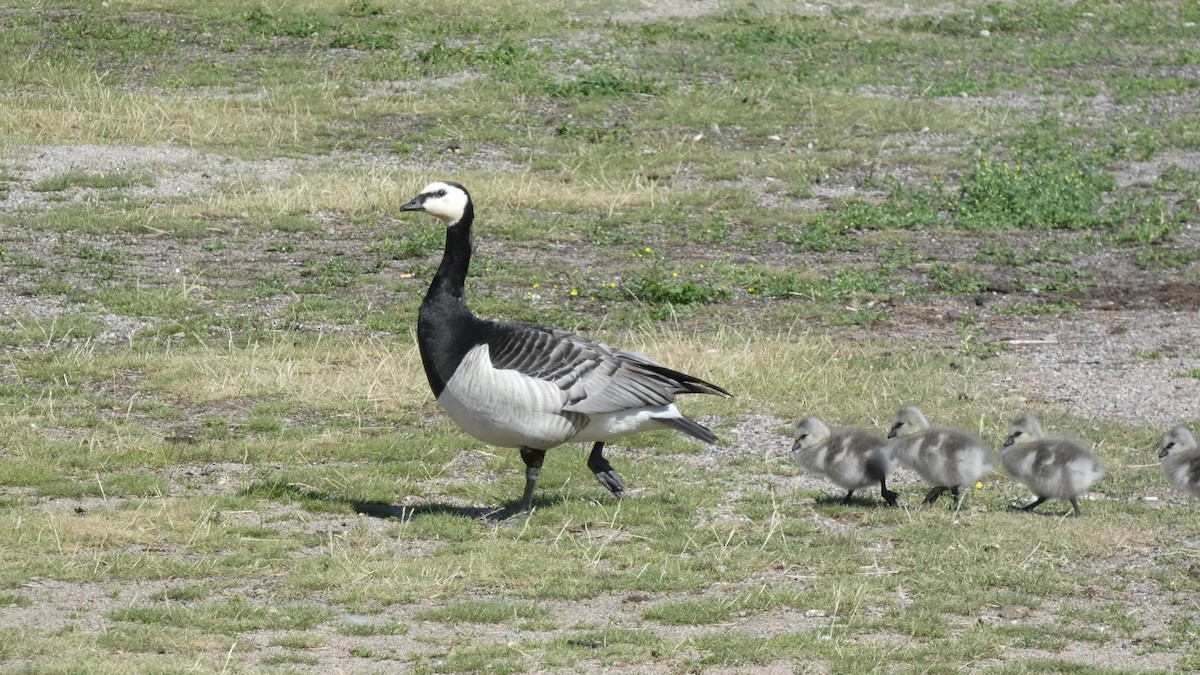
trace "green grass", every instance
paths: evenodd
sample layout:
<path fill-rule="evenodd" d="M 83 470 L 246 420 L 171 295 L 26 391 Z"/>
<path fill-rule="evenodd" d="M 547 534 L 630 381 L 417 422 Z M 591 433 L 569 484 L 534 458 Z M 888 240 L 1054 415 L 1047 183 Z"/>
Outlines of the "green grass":
<path fill-rule="evenodd" d="M 125 188 L 139 186 L 153 186 L 153 179 L 145 175 L 136 175 L 117 172 L 105 174 L 99 174 L 76 171 L 62 174 L 39 181 L 31 185 L 29 189 L 35 192 L 57 192 L 75 188 L 109 189 L 114 188 Z"/>
<path fill-rule="evenodd" d="M 668 5 L 588 0 L 414 3 L 348 1 L 51 3 L 1 3 L 0 199 L 0 606 L 14 627 L 0 642 L 0 668 L 51 672 L 369 670 L 436 672 L 795 670 L 842 672 L 1106 672 L 1103 659 L 1135 640 L 1148 669 L 1186 670 L 1200 663 L 1190 602 L 1199 586 L 1181 543 L 1198 538 L 1194 505 L 1166 492 L 1151 449 L 1163 430 L 1109 419 L 1074 420 L 1053 404 L 1007 388 L 997 326 L 1072 319 L 1120 284 L 1186 289 L 1196 277 L 1197 121 L 1185 113 L 1196 92 L 1195 3 L 1025 0 L 801 12 L 783 2 L 699 4 L 674 17 Z M 486 518 L 518 501 L 524 467 L 515 451 L 486 447 L 461 433 L 429 395 L 412 331 L 444 240 L 439 223 L 397 211 L 424 183 L 444 177 L 466 183 L 480 211 L 467 299 L 480 315 L 573 328 L 729 387 L 736 398 L 686 397 L 679 404 L 723 438 L 711 451 L 668 431 L 614 442 L 608 455 L 630 484 L 630 499 L 613 501 L 573 445 L 549 452 L 530 520 L 500 525 Z M 915 402 L 936 420 L 1000 440 L 1015 409 L 1030 407 L 1093 442 L 1109 470 L 1079 521 L 1006 513 L 1027 491 L 994 472 L 961 511 L 844 506 L 785 459 L 789 423 L 805 413 L 880 430 L 900 405 Z M 927 343 L 887 338 L 917 324 L 937 335 Z M 902 504 L 919 503 L 924 486 L 897 478 Z M 1164 346 L 1129 359 L 1177 358 L 1186 348 Z"/>

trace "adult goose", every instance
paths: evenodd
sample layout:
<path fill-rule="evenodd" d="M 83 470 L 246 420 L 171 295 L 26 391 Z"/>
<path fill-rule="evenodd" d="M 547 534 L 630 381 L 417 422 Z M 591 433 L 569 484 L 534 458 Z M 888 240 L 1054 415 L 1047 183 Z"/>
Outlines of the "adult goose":
<path fill-rule="evenodd" d="M 659 364 L 647 357 L 608 346 L 564 330 L 527 323 L 497 322 L 478 318 L 469 310 L 463 294 L 472 252 L 473 203 L 466 188 L 452 181 L 431 182 L 400 211 L 429 213 L 447 225 L 444 255 L 419 310 L 417 340 L 426 376 L 438 404 L 462 430 L 481 441 L 495 446 L 517 448 L 526 467 L 526 483 L 518 514 L 528 515 L 546 451 L 567 442 L 593 442 L 587 464 L 602 485 L 619 498 L 626 492 L 623 479 L 602 454 L 607 441 L 645 430 L 673 428 L 708 444 L 718 440 L 710 430 L 683 415 L 674 404 L 676 394 L 701 393 L 731 396 L 725 389 Z"/>

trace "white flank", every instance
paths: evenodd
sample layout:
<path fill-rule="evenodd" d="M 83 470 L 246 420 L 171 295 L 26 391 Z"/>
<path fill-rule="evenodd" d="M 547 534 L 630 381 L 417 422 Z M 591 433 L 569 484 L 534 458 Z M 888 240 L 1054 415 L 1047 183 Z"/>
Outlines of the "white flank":
<path fill-rule="evenodd" d="M 439 404 L 457 425 L 470 435 L 488 444 L 501 447 L 548 449 L 569 441 L 584 442 L 606 441 L 645 430 L 666 428 L 658 419 L 681 417 L 675 405 L 639 408 L 605 414 L 586 415 L 563 412 L 568 396 L 556 385 L 510 369 L 493 368 L 488 345 L 479 345 L 467 353 L 438 399 Z"/>

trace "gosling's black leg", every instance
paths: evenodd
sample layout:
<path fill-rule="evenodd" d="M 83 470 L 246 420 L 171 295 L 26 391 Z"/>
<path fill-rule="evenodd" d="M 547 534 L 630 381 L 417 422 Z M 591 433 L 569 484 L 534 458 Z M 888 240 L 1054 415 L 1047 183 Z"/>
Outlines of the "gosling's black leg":
<path fill-rule="evenodd" d="M 963 497 L 958 486 L 953 486 L 955 487 L 950 488 L 952 494 L 954 498 L 953 510 L 956 512 L 959 510 Z"/>
<path fill-rule="evenodd" d="M 940 496 L 947 488 L 946 486 L 936 486 L 929 491 L 923 500 L 923 504 L 932 504 L 936 502 Z"/>
<path fill-rule="evenodd" d="M 1023 507 L 1014 505 L 1010 506 L 1010 510 L 1016 510 L 1028 512 L 1034 512 L 1035 508 L 1045 502 L 1047 498 L 1038 496 L 1035 501 Z"/>
<path fill-rule="evenodd" d="M 1075 518 L 1081 517 L 1082 513 L 1078 503 L 1078 499 L 1074 497 L 1070 500 L 1074 510 L 1073 515 Z"/>
<path fill-rule="evenodd" d="M 519 452 L 526 466 L 526 483 L 519 514 L 528 515 L 532 510 L 533 496 L 545 455 L 545 451 L 526 447 L 522 447 Z"/>
<path fill-rule="evenodd" d="M 852 498 L 853 490 L 848 490 L 841 503 L 844 505 L 848 505 L 852 503 Z"/>
<path fill-rule="evenodd" d="M 618 498 L 624 497 L 625 487 L 624 482 L 621 476 L 602 454 L 604 442 L 595 442 L 586 464 L 601 484 L 612 492 Z"/>
<path fill-rule="evenodd" d="M 881 495 L 889 507 L 890 506 L 895 507 L 897 504 L 898 493 L 894 491 L 889 490 L 886 485 L 886 477 L 880 479 L 881 489 Z"/>

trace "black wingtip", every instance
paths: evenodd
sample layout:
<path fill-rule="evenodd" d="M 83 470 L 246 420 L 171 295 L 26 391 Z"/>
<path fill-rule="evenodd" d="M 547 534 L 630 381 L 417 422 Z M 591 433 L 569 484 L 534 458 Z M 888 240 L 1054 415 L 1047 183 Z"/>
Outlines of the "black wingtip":
<path fill-rule="evenodd" d="M 709 429 L 690 419 L 685 417 L 674 417 L 670 418 L 659 418 L 659 421 L 666 426 L 679 431 L 708 444 L 715 444 L 718 440 L 717 436 Z"/>
<path fill-rule="evenodd" d="M 647 363 L 640 366 L 657 374 L 675 381 L 680 385 L 681 389 L 680 393 L 688 393 L 711 394 L 727 397 L 734 397 L 731 393 L 724 388 L 701 379 L 657 364 Z"/>

